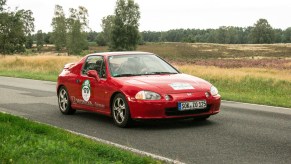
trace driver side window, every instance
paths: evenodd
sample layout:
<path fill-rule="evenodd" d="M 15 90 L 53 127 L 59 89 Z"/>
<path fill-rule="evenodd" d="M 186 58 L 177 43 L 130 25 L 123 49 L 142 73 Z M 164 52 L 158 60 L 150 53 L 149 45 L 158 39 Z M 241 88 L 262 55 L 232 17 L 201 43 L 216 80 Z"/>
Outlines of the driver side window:
<path fill-rule="evenodd" d="M 83 75 L 86 75 L 89 70 L 96 70 L 100 78 L 106 78 L 106 70 L 104 60 L 102 56 L 89 56 L 86 60 L 83 67 L 82 72 Z"/>

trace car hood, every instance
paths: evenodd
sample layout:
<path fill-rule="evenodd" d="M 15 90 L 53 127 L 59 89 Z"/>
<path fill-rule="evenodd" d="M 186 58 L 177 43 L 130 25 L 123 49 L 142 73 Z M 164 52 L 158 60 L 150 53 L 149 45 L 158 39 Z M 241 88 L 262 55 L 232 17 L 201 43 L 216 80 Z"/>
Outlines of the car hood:
<path fill-rule="evenodd" d="M 185 93 L 194 92 L 209 91 L 211 84 L 208 82 L 204 80 L 197 77 L 184 74 L 173 74 L 169 75 L 156 75 L 140 76 L 126 77 L 118 78 L 120 82 L 124 85 L 134 86 L 139 88 L 143 90 L 148 90 L 161 93 Z"/>

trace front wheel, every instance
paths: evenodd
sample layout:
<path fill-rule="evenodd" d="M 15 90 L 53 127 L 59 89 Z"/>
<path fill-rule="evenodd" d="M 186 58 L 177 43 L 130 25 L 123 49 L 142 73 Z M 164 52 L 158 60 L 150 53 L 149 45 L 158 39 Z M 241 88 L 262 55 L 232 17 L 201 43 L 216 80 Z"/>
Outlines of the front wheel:
<path fill-rule="evenodd" d="M 111 107 L 112 105 L 112 111 L 113 119 L 116 125 L 123 128 L 126 127 L 127 127 L 131 124 L 132 120 L 131 119 L 130 112 L 126 99 L 124 95 L 119 93 L 114 97 Z"/>
<path fill-rule="evenodd" d="M 62 86 L 62 88 L 61 86 L 58 92 L 58 100 L 59 108 L 62 113 L 67 115 L 72 114 L 73 114 L 77 111 L 72 108 L 71 107 L 71 103 L 69 97 L 69 95 L 66 88 Z"/>

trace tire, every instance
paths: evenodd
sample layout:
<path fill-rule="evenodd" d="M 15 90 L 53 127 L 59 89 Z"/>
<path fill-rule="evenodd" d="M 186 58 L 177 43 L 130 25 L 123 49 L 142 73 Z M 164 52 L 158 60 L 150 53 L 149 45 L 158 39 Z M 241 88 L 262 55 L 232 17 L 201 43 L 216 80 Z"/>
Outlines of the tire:
<path fill-rule="evenodd" d="M 70 115 L 75 113 L 76 111 L 75 109 L 71 108 L 71 103 L 69 97 L 69 95 L 66 88 L 63 86 L 61 87 L 60 88 L 58 92 L 58 100 L 59 108 L 61 112 L 62 113 L 66 115 Z"/>
<path fill-rule="evenodd" d="M 124 95 L 120 93 L 114 97 L 114 98 L 111 105 L 112 109 L 112 116 L 115 124 L 118 126 L 123 128 L 128 127 L 131 125 L 132 121 L 130 114 L 130 112 L 128 104 Z"/>

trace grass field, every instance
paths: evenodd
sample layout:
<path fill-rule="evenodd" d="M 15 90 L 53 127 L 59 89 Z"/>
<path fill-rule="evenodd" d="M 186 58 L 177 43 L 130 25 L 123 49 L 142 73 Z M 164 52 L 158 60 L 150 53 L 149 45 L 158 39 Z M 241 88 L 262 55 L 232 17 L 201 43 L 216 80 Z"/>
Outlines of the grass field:
<path fill-rule="evenodd" d="M 291 58 L 291 44 L 270 44 L 262 45 L 264 44 L 259 45 L 247 44 L 242 45 L 240 44 L 214 44 L 194 43 L 196 44 L 190 43 L 149 43 L 138 47 L 138 50 L 144 51 L 153 52 L 160 55 L 165 58 L 178 62 L 185 62 L 186 60 L 191 63 L 191 61 L 195 60 L 212 59 L 226 59 L 257 58 Z"/>
<path fill-rule="evenodd" d="M 156 53 L 169 61 L 185 73 L 197 76 L 207 80 L 217 86 L 224 100 L 229 100 L 287 107 L 291 107 L 291 44 L 257 45 L 231 45 L 209 44 L 168 43 L 149 43 L 138 47 L 138 50 Z M 70 62 L 78 61 L 81 57 L 71 56 L 56 56 L 59 54 L 46 51 L 46 52 L 39 55 L 27 56 L 12 56 L 0 57 L 0 75 L 55 81 L 64 64 Z M 90 47 L 89 52 L 101 52 L 106 51 L 107 47 Z"/>
<path fill-rule="evenodd" d="M 291 74 L 290 70 L 283 70 L 260 68 L 220 68 L 212 66 L 181 65 L 177 65 L 176 67 L 183 72 L 197 76 L 207 80 L 216 86 L 219 90 L 224 100 L 230 100 L 235 101 L 252 103 L 269 105 L 276 106 L 291 107 Z"/>
<path fill-rule="evenodd" d="M 0 75 L 6 76 L 17 77 L 27 78 L 34 79 L 43 80 L 56 81 L 58 75 L 61 71 L 63 67 L 66 63 L 73 62 L 80 60 L 80 57 L 72 56 L 57 56 L 54 54 L 47 54 L 47 55 L 25 56 L 12 56 L 0 57 Z"/>
<path fill-rule="evenodd" d="M 166 43 L 150 43 L 138 47 L 138 51 L 146 51 L 155 53 L 161 56 L 177 67 L 181 72 L 197 76 L 209 81 L 217 87 L 224 100 L 229 100 L 286 107 L 291 108 L 291 44 L 261 45 L 230 45 L 208 44 Z M 12 116 L 0 113 L 0 132 L 1 136 L 0 151 L 0 163 L 161 163 L 151 159 L 143 157 L 109 146 L 92 141 L 55 128 L 50 127 Z M 81 59 L 81 56 L 66 56 L 66 53 L 56 53 L 52 51 L 54 47 L 46 46 L 43 53 L 37 54 L 27 53 L 23 55 L 0 56 L 0 75 L 5 76 L 18 77 L 34 79 L 56 81 L 58 75 L 66 63 L 75 62 Z M 90 47 L 90 49 L 82 54 L 107 51 L 107 47 Z"/>
<path fill-rule="evenodd" d="M 1 137 L 0 150 L 0 163 L 119 163 L 130 164 L 145 163 L 143 164 L 152 163 L 163 163 L 147 157 L 142 157 L 133 153 L 129 152 L 88 139 L 75 135 L 60 129 L 37 123 L 21 118 L 6 114 L 0 113 L 0 133 Z"/>

